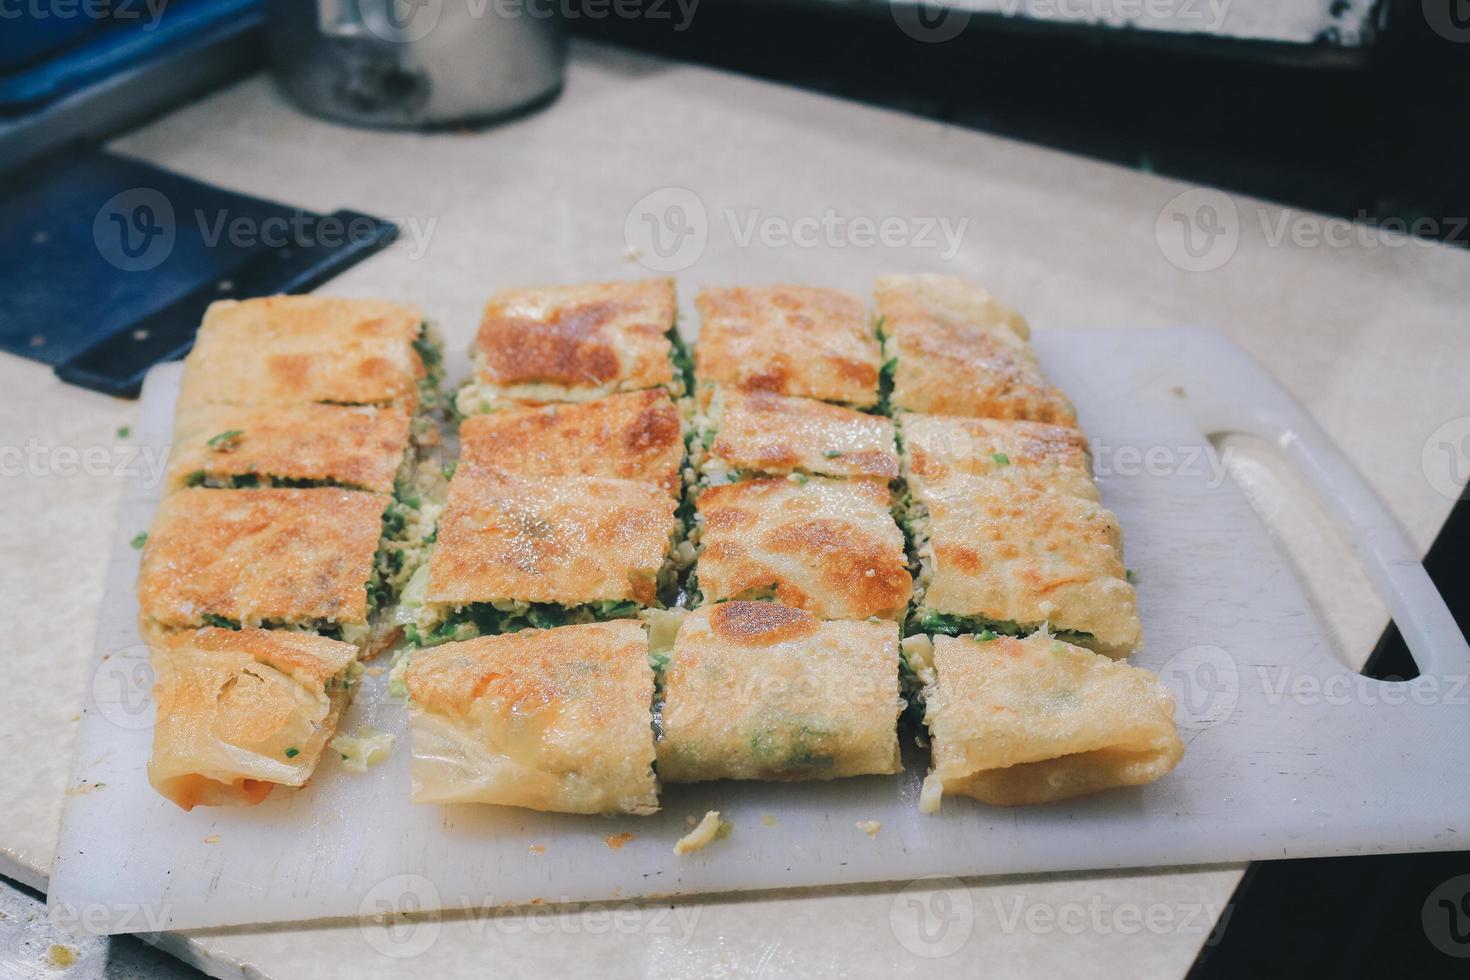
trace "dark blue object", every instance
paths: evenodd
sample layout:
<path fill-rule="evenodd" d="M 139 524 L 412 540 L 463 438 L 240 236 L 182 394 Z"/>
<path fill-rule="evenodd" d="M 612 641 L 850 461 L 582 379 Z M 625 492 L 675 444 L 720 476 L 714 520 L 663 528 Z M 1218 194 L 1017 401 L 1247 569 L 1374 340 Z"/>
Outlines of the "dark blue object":
<path fill-rule="evenodd" d="M 7 19 L 0 34 L 0 73 L 9 73 L 21 67 L 35 63 L 56 52 L 107 26 L 104 22 L 80 15 L 67 19 L 45 16 L 34 16 L 23 13 L 17 17 Z"/>
<path fill-rule="evenodd" d="M 100 152 L 89 152 L 49 163 L 41 174 L 9 185 L 0 201 L 0 349 L 59 366 L 114 336 L 135 337 L 150 317 L 188 296 L 197 304 L 184 337 L 138 347 L 127 364 L 118 361 L 118 374 L 138 374 L 137 356 L 154 353 L 141 367 L 184 351 L 208 299 L 306 289 L 392 240 L 393 226 L 362 215 L 326 216 L 216 188 L 144 163 Z M 96 375 L 103 367 L 94 359 L 89 369 Z"/>
<path fill-rule="evenodd" d="M 220 213 L 254 223 L 294 213 L 291 208 L 216 188 L 140 162 L 104 153 L 86 153 L 61 162 L 49 161 L 39 177 L 10 184 L 0 202 L 0 348 L 51 364 L 60 363 L 205 281 L 214 281 L 239 264 L 254 247 L 241 248 L 223 236 L 212 246 L 205 236 Z"/>
<path fill-rule="evenodd" d="M 47 12 L 40 17 L 32 14 L 0 20 L 0 114 L 13 115 L 56 100 L 83 87 L 153 59 L 164 52 L 186 46 L 225 27 L 259 23 L 262 0 L 150 0 L 110 0 L 105 17 L 91 17 L 80 12 L 86 3 L 77 0 L 78 14 L 73 17 L 60 17 L 57 4 L 43 5 Z M 27 10 L 22 3 L 16 13 Z"/>
<path fill-rule="evenodd" d="M 216 300 L 308 291 L 388 244 L 397 236 L 397 226 L 353 211 L 337 211 L 330 215 L 315 217 L 305 227 L 356 228 L 341 244 L 327 245 L 317 240 L 261 250 L 230 271 L 228 280 L 208 282 L 56 367 L 56 374 L 65 381 L 121 397 L 136 397 L 149 368 L 161 361 L 181 358 L 192 348 L 197 328 L 208 305 Z"/>

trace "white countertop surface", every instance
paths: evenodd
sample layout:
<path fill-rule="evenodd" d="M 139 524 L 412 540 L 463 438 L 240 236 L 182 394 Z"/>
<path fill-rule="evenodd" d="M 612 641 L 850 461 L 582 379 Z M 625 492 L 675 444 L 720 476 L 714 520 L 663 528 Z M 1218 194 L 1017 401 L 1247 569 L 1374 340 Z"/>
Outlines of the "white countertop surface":
<path fill-rule="evenodd" d="M 1470 354 L 1470 253 L 1372 235 L 1322 236 L 1322 217 L 1201 190 L 1183 204 L 1214 204 L 1230 233 L 1196 261 L 1183 251 L 1166 208 L 1187 185 L 992 137 L 704 69 L 576 43 L 565 95 L 546 111 L 491 131 L 429 135 L 361 132 L 313 120 L 288 107 L 264 77 L 251 78 L 121 139 L 114 148 L 222 186 L 325 212 L 346 206 L 400 221 L 404 243 L 335 279 L 324 292 L 414 300 L 439 321 L 451 345 L 467 345 L 486 294 L 500 285 L 638 276 L 657 255 L 625 237 L 672 201 L 705 211 L 706 246 L 677 253 L 682 301 L 705 283 L 791 280 L 867 291 L 875 274 L 896 269 L 938 269 L 976 278 L 1028 315 L 1034 327 L 1218 325 L 1270 367 L 1352 458 L 1422 548 L 1434 538 L 1470 461 L 1470 392 L 1460 376 Z M 973 976 L 981 963 L 998 976 L 1182 976 L 1230 898 L 1240 867 L 875 886 L 727 897 L 605 909 L 541 909 L 414 924 L 236 929 L 167 937 L 164 943 L 218 976 L 357 978 L 407 972 L 446 978 L 515 975 L 883 976 L 925 968 L 935 977 Z M 145 466 L 117 431 L 132 420 L 133 404 L 60 384 L 44 366 L 4 356 L 0 443 L 0 617 L 9 682 L 0 689 L 0 746 L 11 763 L 0 783 L 0 870 L 42 887 L 53 855 L 78 711 L 89 683 L 92 639 L 123 467 Z M 1297 563 L 1350 663 L 1365 659 L 1386 617 L 1346 547 L 1269 453 L 1243 445 L 1234 468 Z M 850 229 L 806 247 L 745 228 L 816 229 L 827 211 L 845 219 L 901 219 L 901 241 L 872 245 Z M 955 253 L 925 244 L 927 218 L 965 224 Z"/>

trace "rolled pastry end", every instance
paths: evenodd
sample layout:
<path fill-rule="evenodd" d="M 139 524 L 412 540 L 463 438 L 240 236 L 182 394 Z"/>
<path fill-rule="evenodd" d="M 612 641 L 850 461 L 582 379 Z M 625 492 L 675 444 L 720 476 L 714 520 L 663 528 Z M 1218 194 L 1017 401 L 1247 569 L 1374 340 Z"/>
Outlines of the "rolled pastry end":
<path fill-rule="evenodd" d="M 158 712 L 147 776 L 156 790 L 186 810 L 198 805 L 255 805 L 265 799 L 276 785 L 299 787 L 309 779 L 358 681 L 357 648 L 350 644 L 302 632 L 255 629 L 232 630 L 213 627 L 179 632 L 152 631 L 147 639 L 156 680 L 153 695 Z"/>
<path fill-rule="evenodd" d="M 920 810 L 934 813 L 943 794 L 962 795 L 999 806 L 1044 804 L 1123 786 L 1145 785 L 1160 779 L 1176 766 L 1185 752 L 1173 720 L 1174 698 L 1153 674 L 1041 633 L 1022 639 L 988 635 L 933 638 L 934 681 L 925 689 L 926 723 L 932 740 L 933 768 L 921 794 Z"/>
<path fill-rule="evenodd" d="M 655 683 L 644 626 L 636 620 L 619 620 L 487 636 L 414 652 L 404 677 L 411 704 L 413 802 L 426 804 L 485 803 L 567 813 L 654 813 L 658 808 L 651 709 Z"/>

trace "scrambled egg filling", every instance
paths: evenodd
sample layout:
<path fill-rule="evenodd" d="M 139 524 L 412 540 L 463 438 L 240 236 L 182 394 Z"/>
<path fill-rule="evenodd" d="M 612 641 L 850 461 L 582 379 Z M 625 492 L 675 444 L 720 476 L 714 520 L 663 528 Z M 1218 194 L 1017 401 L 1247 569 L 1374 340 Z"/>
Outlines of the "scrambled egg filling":
<path fill-rule="evenodd" d="M 391 753 L 395 738 L 392 734 L 379 731 L 368 726 L 360 726 L 356 735 L 337 734 L 328 743 L 331 748 L 339 753 L 345 770 L 356 773 L 365 773 L 369 767 L 386 760 Z"/>
<path fill-rule="evenodd" d="M 721 819 L 720 811 L 708 811 L 700 822 L 687 834 L 679 839 L 674 846 L 674 854 L 681 856 L 700 850 L 716 840 L 728 837 L 733 829 L 733 824 Z"/>

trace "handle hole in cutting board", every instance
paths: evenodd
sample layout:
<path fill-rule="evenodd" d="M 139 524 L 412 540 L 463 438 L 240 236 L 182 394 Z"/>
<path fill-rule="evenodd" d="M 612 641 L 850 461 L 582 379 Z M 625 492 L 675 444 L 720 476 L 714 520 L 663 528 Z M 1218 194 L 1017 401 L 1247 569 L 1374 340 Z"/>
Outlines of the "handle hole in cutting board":
<path fill-rule="evenodd" d="M 1331 637 L 1338 660 L 1359 672 L 1390 614 L 1350 546 L 1319 503 L 1313 491 L 1273 444 L 1248 434 L 1227 432 L 1209 434 L 1209 439 L 1230 479 L 1240 488 L 1297 577 L 1327 635 Z"/>

